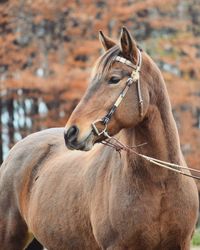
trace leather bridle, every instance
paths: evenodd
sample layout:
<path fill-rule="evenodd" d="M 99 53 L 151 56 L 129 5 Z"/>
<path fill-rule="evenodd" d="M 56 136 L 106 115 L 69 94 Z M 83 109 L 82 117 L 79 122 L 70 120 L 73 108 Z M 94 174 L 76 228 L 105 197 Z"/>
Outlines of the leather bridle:
<path fill-rule="evenodd" d="M 199 180 L 200 180 L 199 176 L 187 172 L 190 170 L 200 174 L 200 171 L 195 169 L 180 165 L 164 161 L 151 157 L 145 155 L 140 153 L 133 149 L 135 147 L 139 147 L 144 145 L 148 143 L 143 143 L 137 146 L 130 147 L 125 145 L 117 139 L 109 135 L 107 131 L 107 126 L 112 116 L 121 102 L 125 96 L 128 90 L 133 83 L 137 83 L 137 90 L 139 105 L 139 111 L 140 117 L 143 117 L 143 101 L 141 93 L 140 82 L 140 75 L 139 75 L 142 62 L 142 57 L 141 52 L 138 48 L 139 59 L 137 64 L 135 65 L 128 60 L 122 57 L 118 56 L 113 59 L 125 64 L 133 68 L 133 71 L 130 78 L 127 79 L 125 88 L 122 91 L 110 110 L 103 118 L 96 121 L 92 123 L 92 127 L 95 134 L 98 136 L 104 135 L 106 138 L 106 140 L 100 142 L 105 145 L 115 149 L 121 155 L 122 150 L 136 155 L 155 165 L 160 167 L 180 174 L 186 176 Z M 100 131 L 95 125 L 99 122 L 104 125 L 104 129 Z"/>
<path fill-rule="evenodd" d="M 126 95 L 130 87 L 133 83 L 136 83 L 137 91 L 138 98 L 139 112 L 140 117 L 143 117 L 143 101 L 141 92 L 140 79 L 140 71 L 142 63 L 142 55 L 140 49 L 136 49 L 138 50 L 138 55 L 139 55 L 137 64 L 135 65 L 130 61 L 120 56 L 116 56 L 113 61 L 117 61 L 121 63 L 125 64 L 130 67 L 134 69 L 133 70 L 130 77 L 127 79 L 126 84 L 124 88 L 115 102 L 109 111 L 104 117 L 93 122 L 92 125 L 93 132 L 98 136 L 104 135 L 105 137 L 110 138 L 110 137 L 107 131 L 107 126 L 113 115 Z M 96 124 L 100 122 L 103 126 L 104 124 L 104 128 L 100 131 L 96 126 Z"/>

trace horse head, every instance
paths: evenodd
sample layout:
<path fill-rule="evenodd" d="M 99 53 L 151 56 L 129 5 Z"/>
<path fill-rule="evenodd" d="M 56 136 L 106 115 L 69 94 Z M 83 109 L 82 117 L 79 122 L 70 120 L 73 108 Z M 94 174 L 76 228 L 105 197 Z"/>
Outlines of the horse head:
<path fill-rule="evenodd" d="M 71 115 L 66 125 L 64 135 L 66 146 L 70 149 L 75 149 L 87 151 L 91 149 L 95 143 L 102 141 L 108 136 L 112 136 L 116 134 L 121 130 L 125 128 L 131 128 L 137 126 L 145 118 L 149 105 L 150 94 L 148 88 L 148 80 L 152 77 L 147 77 L 148 65 L 144 66 L 148 60 L 146 55 L 144 58 L 144 52 L 141 52 L 132 36 L 126 28 L 122 28 L 119 45 L 105 35 L 101 31 L 99 34 L 101 42 L 106 52 L 98 59 L 91 76 L 91 80 L 85 94 Z"/>

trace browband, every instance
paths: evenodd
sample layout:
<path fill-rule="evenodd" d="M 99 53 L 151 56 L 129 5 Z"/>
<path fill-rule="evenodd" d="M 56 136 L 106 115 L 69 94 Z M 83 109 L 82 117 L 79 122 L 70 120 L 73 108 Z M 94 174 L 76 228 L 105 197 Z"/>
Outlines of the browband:
<path fill-rule="evenodd" d="M 120 56 L 116 56 L 114 60 L 120 62 L 129 66 L 135 69 L 137 68 L 137 65 L 135 65 L 130 61 Z"/>
<path fill-rule="evenodd" d="M 138 50 L 138 54 L 139 56 L 137 64 L 135 65 L 130 61 L 124 58 L 125 57 L 117 56 L 115 57 L 114 60 L 122 63 L 127 65 L 131 67 L 136 71 L 139 72 L 141 67 L 142 61 L 141 51 L 140 49 L 136 49 Z"/>

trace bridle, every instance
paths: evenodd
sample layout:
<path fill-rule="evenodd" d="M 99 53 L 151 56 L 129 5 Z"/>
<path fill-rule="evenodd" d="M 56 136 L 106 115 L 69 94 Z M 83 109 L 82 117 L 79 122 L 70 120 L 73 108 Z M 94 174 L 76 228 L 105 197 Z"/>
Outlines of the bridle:
<path fill-rule="evenodd" d="M 142 63 L 142 55 L 140 49 L 137 49 L 138 53 L 138 61 L 136 65 L 135 65 L 130 61 L 120 56 L 116 56 L 113 60 L 125 64 L 130 67 L 134 69 L 133 70 L 130 77 L 127 79 L 126 84 L 124 88 L 121 92 L 119 96 L 109 111 L 104 117 L 93 122 L 92 125 L 93 132 L 98 136 L 104 135 L 105 137 L 110 138 L 110 137 L 107 131 L 107 126 L 113 115 L 126 95 L 130 87 L 133 83 L 136 83 L 137 91 L 138 98 L 139 112 L 140 117 L 143 117 L 143 101 L 141 92 L 140 79 L 140 71 Z M 96 124 L 100 122 L 104 127 L 104 129 L 100 130 L 96 127 Z"/>

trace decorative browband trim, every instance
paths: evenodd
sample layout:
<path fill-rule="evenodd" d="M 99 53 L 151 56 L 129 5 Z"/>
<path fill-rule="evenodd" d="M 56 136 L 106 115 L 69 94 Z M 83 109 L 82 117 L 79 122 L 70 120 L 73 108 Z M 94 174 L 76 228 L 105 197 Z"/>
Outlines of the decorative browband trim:
<path fill-rule="evenodd" d="M 137 65 L 135 65 L 130 61 L 122 57 L 118 56 L 116 56 L 115 61 L 117 61 L 127 65 L 135 69 L 137 69 Z"/>

